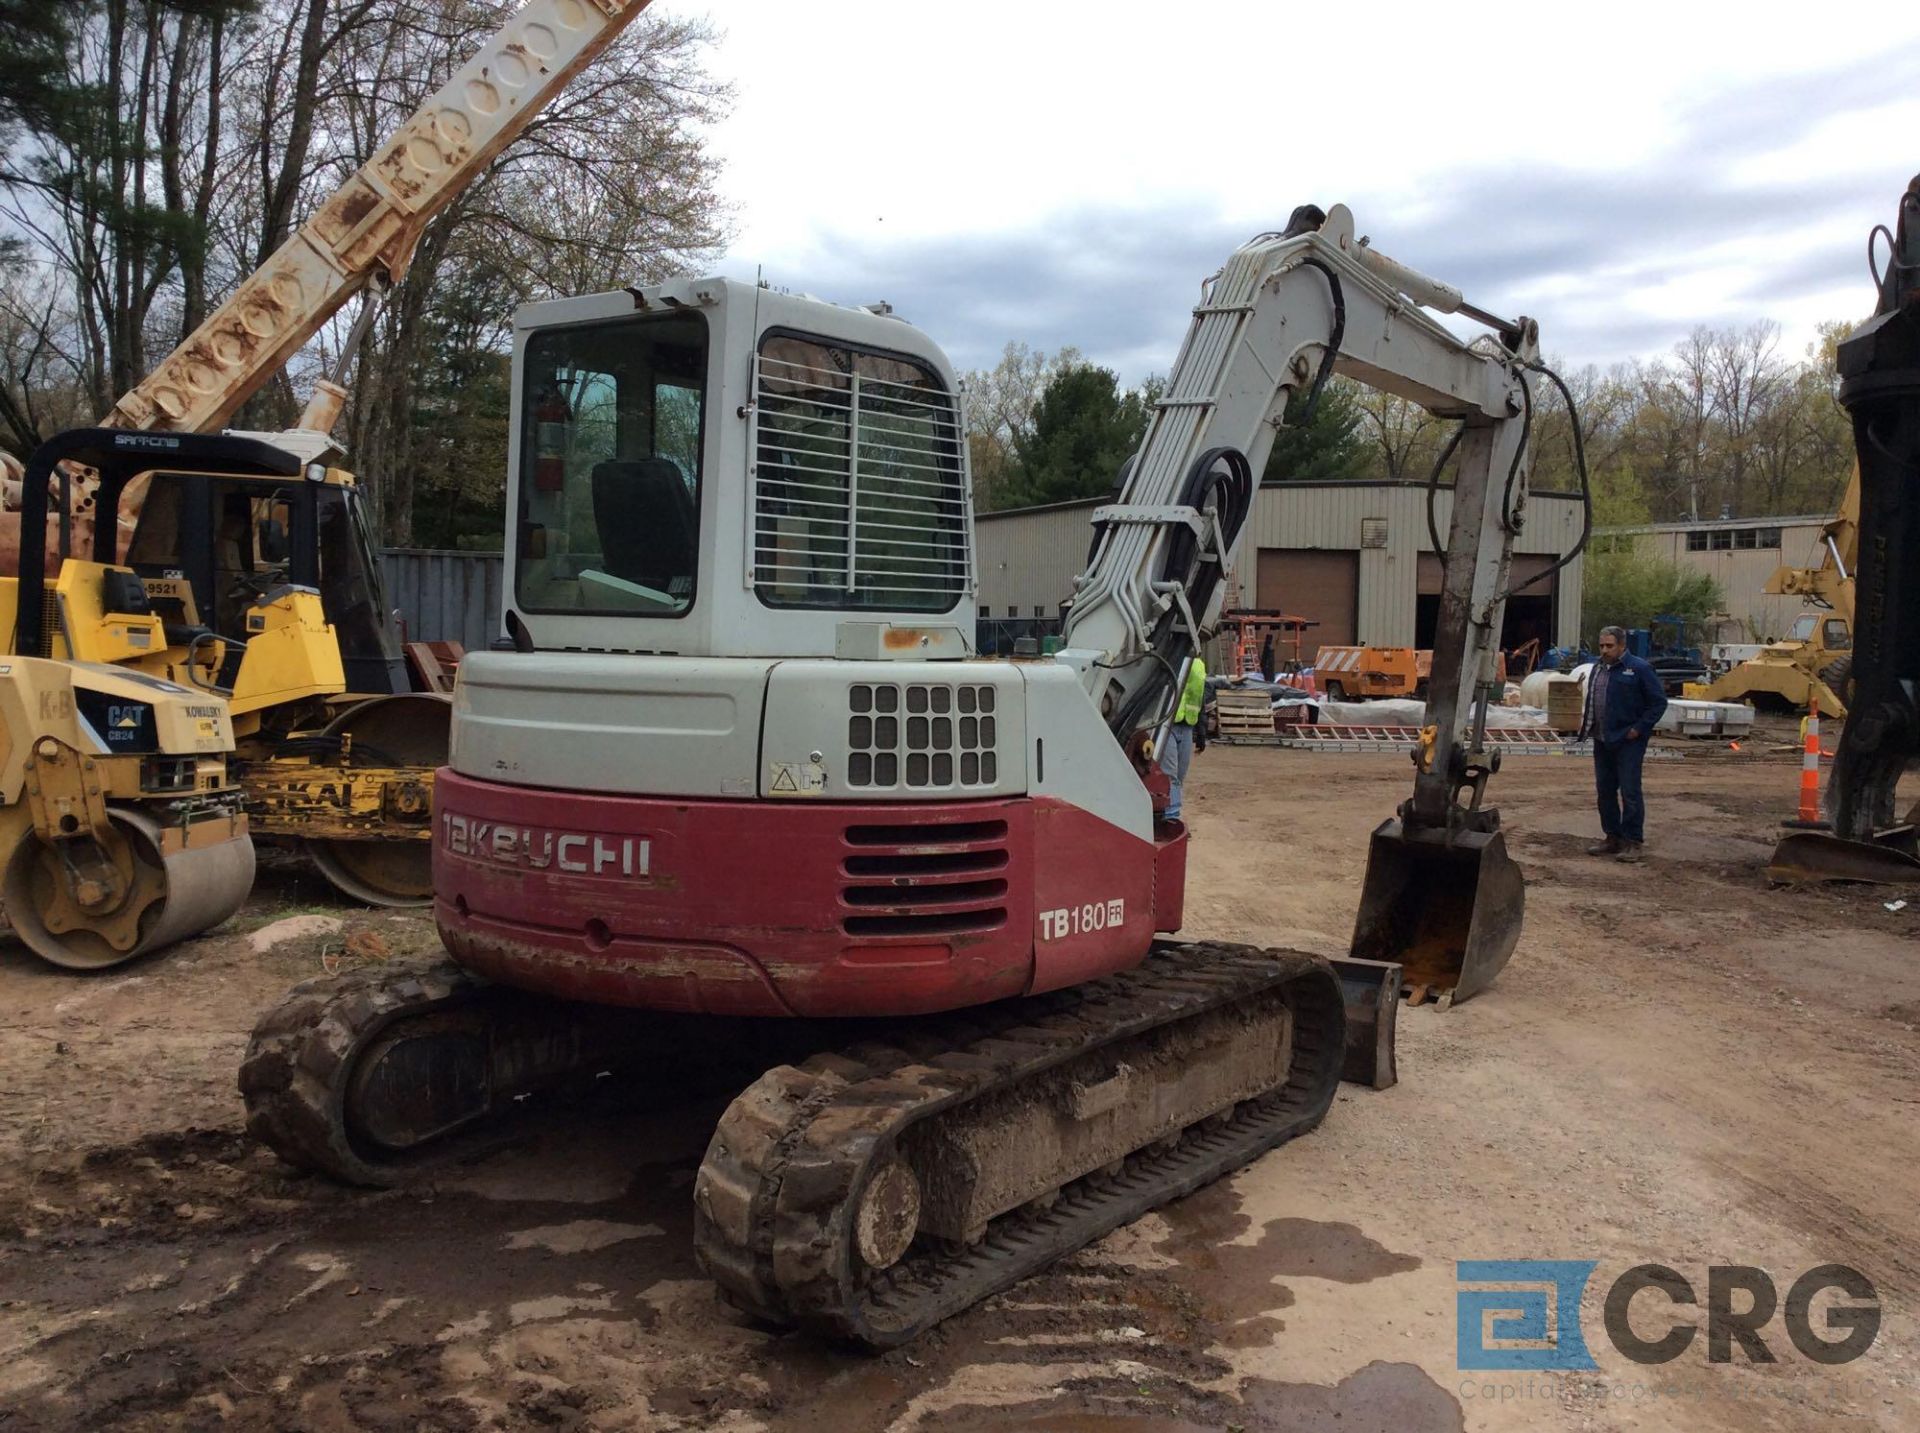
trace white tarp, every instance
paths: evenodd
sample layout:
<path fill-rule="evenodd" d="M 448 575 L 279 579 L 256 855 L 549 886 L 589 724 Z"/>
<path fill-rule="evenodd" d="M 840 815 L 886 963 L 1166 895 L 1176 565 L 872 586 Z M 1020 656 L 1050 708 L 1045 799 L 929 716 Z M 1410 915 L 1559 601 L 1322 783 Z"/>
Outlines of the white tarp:
<path fill-rule="evenodd" d="M 1318 703 L 1319 721 L 1324 724 L 1362 726 L 1418 727 L 1426 725 L 1426 708 L 1423 702 L 1411 699 L 1385 699 L 1362 702 L 1336 702 L 1323 700 Z M 1539 708 L 1489 705 L 1487 720 L 1488 728 L 1544 727 L 1547 722 L 1547 713 Z"/>

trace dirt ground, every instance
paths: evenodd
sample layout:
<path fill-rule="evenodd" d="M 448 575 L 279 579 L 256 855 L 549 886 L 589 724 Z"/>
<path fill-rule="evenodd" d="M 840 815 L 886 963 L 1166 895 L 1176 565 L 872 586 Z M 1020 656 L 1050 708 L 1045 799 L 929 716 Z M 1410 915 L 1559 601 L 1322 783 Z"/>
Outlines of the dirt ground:
<path fill-rule="evenodd" d="M 244 913 L 218 933 L 126 970 L 80 979 L 0 946 L 0 1428 L 784 1429 L 841 1433 L 886 1429 L 1759 1429 L 1920 1427 L 1920 1229 L 1915 1219 L 1920 1139 L 1920 891 L 1897 912 L 1886 889 L 1769 890 L 1761 871 L 1795 789 L 1795 762 L 1734 763 L 1722 755 L 1649 763 L 1650 859 L 1636 869 L 1582 855 L 1595 830 L 1586 763 L 1557 756 L 1510 760 L 1495 789 L 1530 890 L 1523 943 L 1493 990 L 1456 1009 L 1400 1012 L 1400 1086 L 1382 1093 L 1344 1087 L 1324 1127 L 1229 1179 L 1127 1228 L 892 1355 L 867 1357 L 750 1324 L 718 1303 L 692 1263 L 689 1185 L 719 1104 L 712 1098 L 571 1116 L 414 1189 L 369 1194 L 290 1174 L 244 1136 L 234 1076 L 254 1017 L 294 982 L 367 958 L 420 959 L 436 948 L 429 922 L 342 907 L 295 864 L 273 865 Z M 1196 831 L 1189 934 L 1341 952 L 1352 927 L 1368 833 L 1406 792 L 1405 758 L 1213 748 L 1199 760 L 1188 800 Z M 1877 1286 L 1884 1324 L 1864 1358 L 1831 1368 L 1798 1353 L 1776 1317 L 1763 1331 L 1777 1363 L 1709 1363 L 1703 1338 L 1659 1369 L 1627 1362 L 1602 1334 L 1601 1301 L 1615 1274 L 1647 1261 L 1673 1266 L 1705 1297 L 1709 1265 L 1756 1265 L 1786 1286 L 1814 1264 L 1851 1264 Z M 1462 1372 L 1456 1342 L 1457 1259 L 1597 1260 L 1581 1317 L 1599 1371 L 1564 1375 Z M 1645 1294 L 1635 1327 L 1652 1337 L 1671 1319 Z"/>

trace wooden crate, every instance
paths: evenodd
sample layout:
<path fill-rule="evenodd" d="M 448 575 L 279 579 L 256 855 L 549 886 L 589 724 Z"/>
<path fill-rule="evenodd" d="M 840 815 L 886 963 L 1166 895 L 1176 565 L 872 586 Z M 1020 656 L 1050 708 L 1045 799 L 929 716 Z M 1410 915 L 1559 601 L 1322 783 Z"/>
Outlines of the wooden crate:
<path fill-rule="evenodd" d="M 1276 737 L 1270 698 L 1265 692 L 1221 689 L 1214 700 L 1219 739 L 1227 741 L 1252 738 L 1271 739 Z"/>
<path fill-rule="evenodd" d="M 1581 682 L 1570 676 L 1550 678 L 1547 684 L 1548 728 L 1558 732 L 1575 732 L 1579 730 L 1584 712 L 1584 694 Z"/>

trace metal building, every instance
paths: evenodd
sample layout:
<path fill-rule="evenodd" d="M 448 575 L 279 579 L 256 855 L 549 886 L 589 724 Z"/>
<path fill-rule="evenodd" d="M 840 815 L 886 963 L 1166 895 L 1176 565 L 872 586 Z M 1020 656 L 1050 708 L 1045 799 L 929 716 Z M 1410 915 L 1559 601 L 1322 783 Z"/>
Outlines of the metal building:
<path fill-rule="evenodd" d="M 1302 639 L 1305 658 L 1323 645 L 1430 646 L 1437 619 L 1441 564 L 1428 537 L 1425 486 L 1418 483 L 1362 482 L 1268 485 L 1258 493 L 1228 605 L 1283 610 L 1317 622 Z M 983 646 L 992 646 L 992 634 L 1051 628 L 1087 557 L 1091 513 L 1104 499 L 981 515 L 977 520 L 979 602 Z M 1572 643 L 1580 636 L 1581 560 L 1510 598 L 1502 645 L 1513 648 L 1537 636 L 1544 646 Z M 1578 540 L 1583 512 L 1577 495 L 1535 493 L 1529 499 L 1524 529 L 1516 543 L 1514 571 L 1521 580 L 1541 572 Z M 1435 518 L 1443 541 L 1450 518 L 1450 490 L 1437 494 Z"/>
<path fill-rule="evenodd" d="M 1776 640 L 1788 633 L 1805 604 L 1801 598 L 1767 595 L 1763 589 L 1778 567 L 1819 567 L 1823 559 L 1822 515 L 1661 523 L 1604 529 L 1596 533 L 1596 545 L 1603 549 L 1631 545 L 1636 551 L 1704 572 L 1720 584 L 1722 607 L 1705 639 L 1711 642 L 1760 642 Z"/>

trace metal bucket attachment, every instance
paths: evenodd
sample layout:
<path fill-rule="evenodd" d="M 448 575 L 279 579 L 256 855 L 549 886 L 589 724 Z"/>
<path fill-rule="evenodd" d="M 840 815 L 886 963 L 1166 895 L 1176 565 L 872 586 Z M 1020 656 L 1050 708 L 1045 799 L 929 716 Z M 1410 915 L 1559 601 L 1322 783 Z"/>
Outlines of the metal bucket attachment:
<path fill-rule="evenodd" d="M 1510 958 L 1523 925 L 1525 882 L 1506 852 L 1502 833 L 1406 831 L 1399 819 L 1390 819 L 1372 834 L 1365 884 L 1350 953 L 1356 958 L 1400 963 L 1407 992 L 1417 1001 L 1431 994 L 1450 1004 L 1466 999 L 1488 986 Z"/>
<path fill-rule="evenodd" d="M 1402 968 L 1398 963 L 1335 957 L 1331 962 L 1341 983 L 1346 1022 L 1342 1079 L 1378 1090 L 1388 1088 L 1398 1082 L 1395 1058 L 1395 1022 L 1402 991 Z"/>
<path fill-rule="evenodd" d="M 1920 860 L 1906 847 L 1912 840 L 1913 828 L 1908 825 L 1871 842 L 1856 841 L 1825 832 L 1795 831 L 1780 840 L 1767 869 L 1768 880 L 1776 884 L 1828 881 L 1848 881 L 1898 885 L 1920 885 Z"/>

